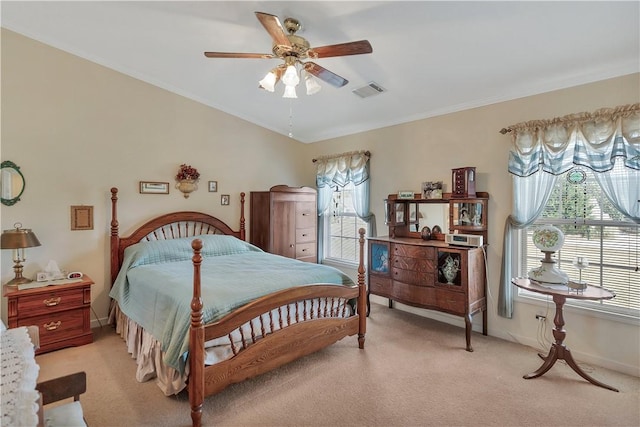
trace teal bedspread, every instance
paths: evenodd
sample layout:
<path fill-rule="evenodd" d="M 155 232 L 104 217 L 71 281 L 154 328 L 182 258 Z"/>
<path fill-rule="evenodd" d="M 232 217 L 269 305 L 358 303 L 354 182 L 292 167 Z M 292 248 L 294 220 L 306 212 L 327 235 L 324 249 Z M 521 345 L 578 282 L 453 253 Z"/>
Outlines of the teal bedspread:
<path fill-rule="evenodd" d="M 231 236 L 217 235 L 204 235 L 195 237 L 137 243 L 125 249 L 123 265 L 110 293 L 111 297 L 117 301 L 122 312 L 152 335 L 161 343 L 166 364 L 183 373 L 187 358 L 190 320 L 190 307 L 193 285 L 192 242 L 196 237 L 203 241 L 201 272 L 203 311 L 203 320 L 206 324 L 217 320 L 254 299 L 285 288 L 315 283 L 331 283 L 339 285 L 353 285 L 352 280 L 337 269 L 323 265 L 304 262 L 264 252 L 255 246 Z"/>

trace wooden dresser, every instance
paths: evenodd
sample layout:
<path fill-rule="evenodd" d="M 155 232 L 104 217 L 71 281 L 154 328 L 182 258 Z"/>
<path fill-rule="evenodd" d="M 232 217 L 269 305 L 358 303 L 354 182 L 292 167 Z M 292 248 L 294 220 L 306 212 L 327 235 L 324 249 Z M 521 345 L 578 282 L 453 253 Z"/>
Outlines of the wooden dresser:
<path fill-rule="evenodd" d="M 268 252 L 313 263 L 317 262 L 317 194 L 315 189 L 308 187 L 290 187 L 283 185 L 273 186 L 269 191 L 250 192 L 250 242 Z"/>
<path fill-rule="evenodd" d="M 14 287 L 5 287 L 4 296 L 8 298 L 8 322 L 10 328 L 34 325 L 39 327 L 40 348 L 35 352 L 39 354 L 71 346 L 77 346 L 91 343 L 93 339 L 90 324 L 91 287 L 94 282 L 85 274 L 80 281 L 73 283 L 21 290 Z"/>
<path fill-rule="evenodd" d="M 387 221 L 389 236 L 368 238 L 368 293 L 389 298 L 389 307 L 393 308 L 393 301 L 421 308 L 435 310 L 463 317 L 465 322 L 466 351 L 473 351 L 471 344 L 472 316 L 479 312 L 483 314 L 482 332 L 487 335 L 485 254 L 483 246 L 464 246 L 445 243 L 443 233 L 433 234 L 431 239 L 423 240 L 421 230 L 425 224 L 434 224 L 429 222 L 435 204 L 448 213 L 439 216 L 438 222 L 447 217 L 449 234 L 456 232 L 482 237 L 486 243 L 488 193 L 483 193 L 471 199 L 452 198 L 446 192 L 441 199 L 421 199 L 418 194 L 415 199 L 401 200 L 390 194 L 387 200 Z M 472 220 L 467 220 L 467 211 L 471 211 Z"/>

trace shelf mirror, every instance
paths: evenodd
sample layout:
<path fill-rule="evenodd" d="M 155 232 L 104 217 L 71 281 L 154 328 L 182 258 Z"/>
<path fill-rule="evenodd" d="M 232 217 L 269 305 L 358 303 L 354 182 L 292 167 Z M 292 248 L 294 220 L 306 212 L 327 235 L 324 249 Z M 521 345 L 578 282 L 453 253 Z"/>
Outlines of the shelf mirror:
<path fill-rule="evenodd" d="M 19 201 L 25 187 L 25 179 L 17 165 L 10 161 L 3 161 L 0 166 L 0 187 L 2 204 L 9 206 L 13 205 Z"/>
<path fill-rule="evenodd" d="M 442 230 L 449 230 L 449 208 L 447 203 L 414 203 L 416 214 L 416 220 L 410 231 L 413 232 L 419 232 L 426 226 L 432 228 L 436 225 L 440 226 Z"/>

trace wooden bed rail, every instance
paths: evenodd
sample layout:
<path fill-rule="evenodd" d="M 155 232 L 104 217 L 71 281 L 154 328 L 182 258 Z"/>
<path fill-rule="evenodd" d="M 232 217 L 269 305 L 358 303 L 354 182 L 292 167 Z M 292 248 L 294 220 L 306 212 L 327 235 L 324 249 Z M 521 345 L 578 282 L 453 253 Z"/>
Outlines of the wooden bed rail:
<path fill-rule="evenodd" d="M 335 339 L 327 338 L 325 344 L 312 343 L 298 353 L 298 356 L 286 357 L 272 363 L 267 362 L 264 366 L 276 367 L 323 347 L 345 336 L 357 333 L 358 345 L 360 349 L 364 348 L 366 329 L 366 292 L 364 258 L 365 231 L 362 227 L 359 231 L 359 243 L 360 247 L 357 286 L 357 294 L 353 292 L 353 288 L 340 288 L 333 285 L 328 286 L 320 285 L 307 286 L 279 292 L 260 299 L 237 311 L 224 319 L 225 324 L 212 334 L 216 335 L 228 332 L 230 328 L 238 327 L 257 314 L 264 313 L 264 308 L 285 305 L 298 300 L 325 296 L 341 298 L 352 298 L 357 295 L 357 312 L 346 321 L 357 318 L 357 325 L 351 322 L 352 330 L 344 324 L 331 323 L 330 327 L 340 331 L 336 332 Z M 211 394 L 207 390 L 219 391 L 228 383 L 237 382 L 232 379 L 221 381 L 222 385 L 205 384 L 206 380 L 204 360 L 205 356 L 204 346 L 206 340 L 212 338 L 202 321 L 201 275 L 202 250 L 203 244 L 199 238 L 192 241 L 194 277 L 193 275 L 193 297 L 191 303 L 191 316 L 189 354 L 189 373 L 188 390 L 191 410 L 192 426 L 202 427 L 202 411 L 205 395 Z M 331 319 L 313 319 L 312 321 L 336 322 Z M 256 374 L 263 372 L 258 366 L 255 370 Z M 296 323 L 292 328 L 300 327 L 301 323 Z M 248 378 L 254 375 L 246 375 L 241 378 Z M 251 363 L 239 362 L 245 366 Z M 316 341 L 321 341 L 321 337 L 316 337 Z M 270 346 L 271 351 L 278 351 Z M 227 373 L 214 375 L 218 377 Z M 237 369 L 230 370 L 237 373 Z M 263 342 L 269 339 L 263 338 Z M 214 324 L 213 329 L 218 327 Z"/>

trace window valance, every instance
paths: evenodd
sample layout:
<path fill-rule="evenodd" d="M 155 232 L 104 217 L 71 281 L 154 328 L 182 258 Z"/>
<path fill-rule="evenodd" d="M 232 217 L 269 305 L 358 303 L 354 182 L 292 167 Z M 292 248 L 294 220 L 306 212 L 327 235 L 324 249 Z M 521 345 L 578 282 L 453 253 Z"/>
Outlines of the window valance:
<path fill-rule="evenodd" d="M 369 173 L 367 165 L 370 157 L 370 153 L 363 151 L 354 152 L 344 153 L 339 155 L 327 156 L 315 159 L 317 171 L 316 178 L 316 184 L 318 188 L 322 188 L 326 186 L 343 186 L 352 181 L 354 185 L 358 185 L 365 181 L 369 178 Z"/>
<path fill-rule="evenodd" d="M 509 158 L 508 172 L 524 178 L 541 170 L 555 175 L 562 174 L 576 165 L 585 166 L 597 172 L 606 172 L 614 167 L 615 159 L 620 157 L 624 159 L 624 165 L 628 168 L 640 170 L 640 103 L 612 108 L 604 108 L 591 113 L 581 113 L 545 120 L 535 120 L 516 124 L 500 131 L 502 134 L 511 132 L 513 145 Z"/>

